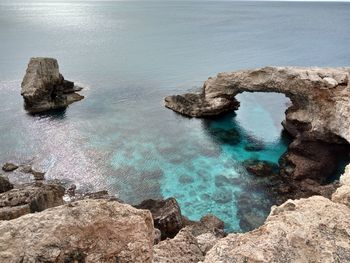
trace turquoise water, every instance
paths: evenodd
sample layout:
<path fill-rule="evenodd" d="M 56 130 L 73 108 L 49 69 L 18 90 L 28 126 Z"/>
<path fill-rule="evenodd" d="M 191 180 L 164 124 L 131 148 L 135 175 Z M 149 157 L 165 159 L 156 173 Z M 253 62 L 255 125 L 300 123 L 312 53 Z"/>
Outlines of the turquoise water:
<path fill-rule="evenodd" d="M 163 96 L 199 89 L 206 78 L 219 72 L 269 65 L 289 65 L 348 66 L 350 59 L 350 5 L 346 3 L 234 2 L 70 2 L 0 1 L 0 162 L 11 160 L 22 162 L 32 160 L 40 168 L 46 171 L 48 179 L 57 178 L 77 185 L 80 190 L 93 190 L 106 189 L 128 202 L 137 203 L 146 198 L 177 197 L 184 214 L 192 219 L 197 219 L 210 212 L 224 220 L 228 231 L 242 231 L 240 220 L 245 217 L 265 217 L 271 204 L 268 187 L 258 179 L 247 173 L 241 162 L 250 159 L 268 160 L 275 163 L 287 147 L 288 139 L 281 135 L 281 121 L 288 102 L 284 96 L 275 94 L 240 94 L 241 107 L 237 114 L 229 114 L 220 118 L 206 120 L 185 118 L 163 107 Z M 20 83 L 30 56 L 49 56 L 58 58 L 63 76 L 86 87 L 82 93 L 87 99 L 74 104 L 65 111 L 43 116 L 30 116 L 25 113 L 20 95 Z M 253 144 L 257 151 L 246 150 Z"/>

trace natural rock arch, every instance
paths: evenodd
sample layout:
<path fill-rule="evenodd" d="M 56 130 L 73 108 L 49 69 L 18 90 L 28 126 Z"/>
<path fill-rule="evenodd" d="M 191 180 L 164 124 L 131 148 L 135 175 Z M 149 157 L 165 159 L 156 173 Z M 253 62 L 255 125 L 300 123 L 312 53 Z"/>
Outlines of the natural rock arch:
<path fill-rule="evenodd" d="M 234 98 L 238 94 L 244 92 L 271 92 L 282 93 L 291 99 L 292 105 L 286 111 L 286 117 L 282 125 L 294 138 L 287 153 L 281 159 L 281 173 L 295 179 L 313 178 L 322 183 L 336 168 L 339 155 L 348 154 L 350 139 L 350 68 L 317 68 L 289 67 L 266 67 L 259 69 L 238 71 L 229 73 L 219 73 L 216 77 L 208 79 L 204 84 L 201 93 L 197 94 L 189 93 L 182 95 L 169 96 L 165 98 L 165 106 L 184 115 L 192 117 L 204 117 L 218 115 L 222 113 L 238 109 L 240 103 Z"/>

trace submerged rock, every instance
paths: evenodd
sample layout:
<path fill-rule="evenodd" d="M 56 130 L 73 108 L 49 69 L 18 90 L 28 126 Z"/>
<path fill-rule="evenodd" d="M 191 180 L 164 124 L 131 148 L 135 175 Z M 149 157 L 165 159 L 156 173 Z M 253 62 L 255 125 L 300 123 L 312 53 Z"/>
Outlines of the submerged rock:
<path fill-rule="evenodd" d="M 10 172 L 16 170 L 19 166 L 15 164 L 11 163 L 6 163 L 2 166 L 2 170 L 6 172 Z"/>
<path fill-rule="evenodd" d="M 279 167 L 275 164 L 267 161 L 261 160 L 250 159 L 243 162 L 243 165 L 249 173 L 254 175 L 258 177 L 266 177 L 276 175 L 278 172 Z"/>
<path fill-rule="evenodd" d="M 36 113 L 56 109 L 65 108 L 73 102 L 83 99 L 84 97 L 76 93 L 77 87 L 76 89 L 73 82 L 65 80 L 63 76 L 60 74 L 57 60 L 52 58 L 31 58 L 27 68 L 26 73 L 22 82 L 22 87 L 21 94 L 24 98 L 26 110 L 32 113 Z"/>
<path fill-rule="evenodd" d="M 0 175 L 0 193 L 2 193 L 10 190 L 13 189 L 13 186 L 6 177 Z"/>
<path fill-rule="evenodd" d="M 46 210 L 44 212 L 26 215 L 14 220 L 0 222 L 0 262 L 55 262 L 59 263 L 72 262 L 94 262 L 109 263 L 114 262 L 125 263 L 129 262 L 142 263 L 152 263 L 152 249 L 154 237 L 154 232 L 151 214 L 147 211 L 135 209 L 129 205 L 121 204 L 115 201 L 97 200 L 84 200 Z"/>
<path fill-rule="evenodd" d="M 63 203 L 64 188 L 62 186 L 54 184 L 45 184 L 37 185 L 34 184 L 30 185 L 22 186 L 19 188 L 14 189 L 0 194 L 0 220 L 10 220 L 24 215 L 30 213 L 39 212 L 51 207 L 62 205 Z"/>
<path fill-rule="evenodd" d="M 214 129 L 209 131 L 213 138 L 225 144 L 234 145 L 236 145 L 240 143 L 241 141 L 241 136 L 238 130 L 236 129 L 227 129 L 229 130 L 223 129 Z"/>
<path fill-rule="evenodd" d="M 180 231 L 183 226 L 183 222 L 180 208 L 175 198 L 169 198 L 165 200 L 155 200 L 151 199 L 143 201 L 140 205 L 135 205 L 136 208 L 141 209 L 146 209 L 151 211 L 154 222 L 154 227 L 159 229 L 161 232 L 162 239 L 168 238 L 172 238 Z"/>

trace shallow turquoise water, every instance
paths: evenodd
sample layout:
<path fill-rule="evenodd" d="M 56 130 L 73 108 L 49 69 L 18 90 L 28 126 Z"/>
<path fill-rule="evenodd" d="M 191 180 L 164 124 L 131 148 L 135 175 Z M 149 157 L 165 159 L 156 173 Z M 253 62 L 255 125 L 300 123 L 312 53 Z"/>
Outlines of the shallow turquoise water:
<path fill-rule="evenodd" d="M 271 203 L 268 193 L 269 189 L 245 171 L 241 162 L 251 158 L 275 162 L 286 149 L 289 140 L 281 136 L 281 122 L 288 101 L 284 96 L 273 94 L 240 94 L 241 107 L 237 114 L 229 114 L 217 119 L 204 120 L 184 118 L 163 107 L 163 96 L 197 90 L 206 78 L 218 72 L 269 65 L 292 65 L 347 66 L 350 60 L 349 3 L 199 2 L 68 2 L 1 1 L 0 6 L 0 145 L 0 162 L 11 160 L 22 161 L 33 159 L 37 166 L 48 172 L 46 176 L 76 183 L 81 190 L 107 189 L 128 202 L 135 203 L 147 198 L 161 198 L 175 196 L 181 205 L 183 213 L 195 220 L 208 213 L 213 213 L 225 221 L 228 231 L 242 231 L 239 224 L 241 217 L 254 215 L 267 216 Z M 82 92 L 86 99 L 71 106 L 65 112 L 35 117 L 27 115 L 21 106 L 20 83 L 30 56 L 51 56 L 58 58 L 63 75 L 87 88 Z M 247 151 L 245 147 L 253 142 L 265 148 L 259 151 Z M 253 200 L 246 204 L 244 197 Z"/>

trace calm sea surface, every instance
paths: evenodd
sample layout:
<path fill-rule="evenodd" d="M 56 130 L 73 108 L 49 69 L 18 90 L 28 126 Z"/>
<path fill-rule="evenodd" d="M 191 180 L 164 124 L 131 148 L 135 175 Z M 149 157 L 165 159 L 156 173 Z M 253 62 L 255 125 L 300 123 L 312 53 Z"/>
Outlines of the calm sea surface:
<path fill-rule="evenodd" d="M 268 65 L 331 66 L 350 66 L 350 3 L 236 2 L 64 2 L 0 1 L 0 163 L 10 160 L 21 162 L 33 160 L 40 169 L 47 171 L 47 179 L 57 178 L 77 185 L 80 190 L 93 190 L 106 189 L 128 202 L 135 203 L 147 198 L 176 197 L 184 214 L 192 219 L 197 219 L 210 212 L 224 220 L 228 231 L 241 231 L 240 218 L 249 216 L 265 217 L 271 204 L 268 195 L 268 188 L 260 187 L 256 179 L 243 168 L 242 162 L 249 159 L 257 159 L 275 162 L 286 149 L 288 140 L 281 135 L 281 123 L 288 101 L 284 96 L 275 94 L 240 94 L 241 107 L 237 114 L 230 114 L 214 120 L 192 119 L 182 117 L 163 107 L 163 96 L 198 90 L 205 79 L 220 72 Z M 23 110 L 19 87 L 30 56 L 47 56 L 57 58 L 64 76 L 85 87 L 82 93 L 87 98 L 70 106 L 66 111 L 42 116 L 30 116 Z M 253 143 L 264 146 L 262 150 L 248 151 L 246 147 Z"/>

